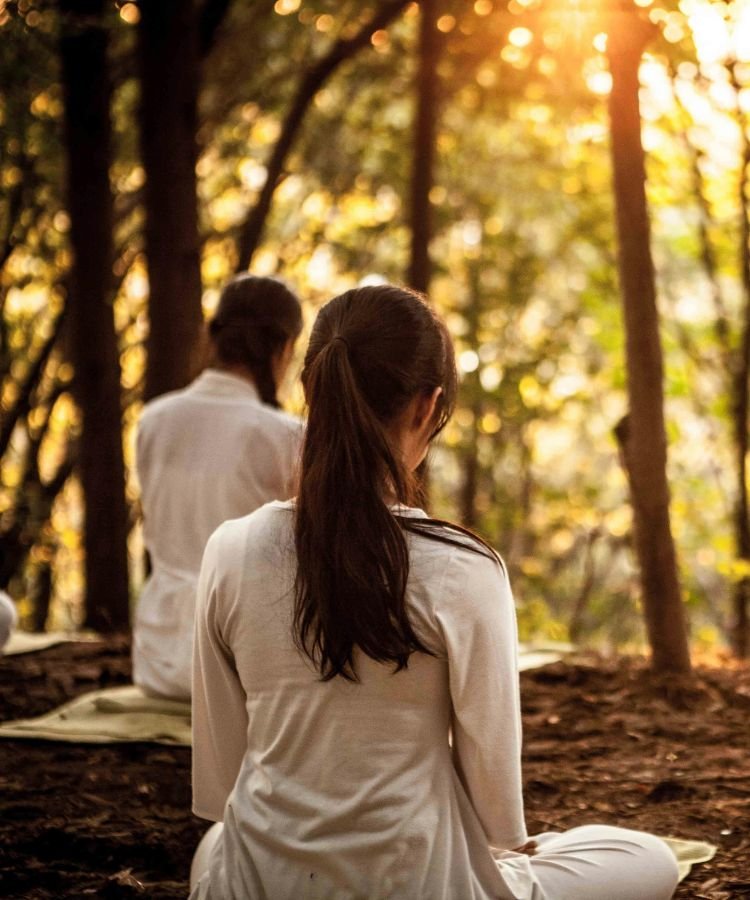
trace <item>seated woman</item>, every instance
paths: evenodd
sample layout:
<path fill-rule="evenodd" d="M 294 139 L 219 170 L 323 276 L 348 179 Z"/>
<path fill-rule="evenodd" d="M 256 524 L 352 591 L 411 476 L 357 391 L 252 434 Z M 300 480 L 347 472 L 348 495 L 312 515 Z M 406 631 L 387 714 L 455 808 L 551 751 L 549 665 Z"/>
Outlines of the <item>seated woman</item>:
<path fill-rule="evenodd" d="M 326 304 L 316 320 L 302 375 L 309 411 L 297 500 L 269 504 L 246 518 L 224 524 L 207 543 L 198 592 L 193 697 L 193 785 L 195 814 L 216 822 L 197 848 L 192 874 L 193 900 L 337 898 L 588 900 L 667 900 L 677 884 L 677 864 L 665 843 L 650 835 L 597 824 L 528 838 L 522 801 L 521 738 L 514 607 L 505 567 L 487 543 L 460 528 L 431 519 L 411 505 L 417 492 L 413 473 L 451 413 L 457 388 L 453 350 L 445 326 L 415 293 L 381 285 L 350 291 Z"/>
<path fill-rule="evenodd" d="M 213 364 L 185 389 L 159 397 L 145 406 L 137 433 L 137 471 L 141 486 L 145 544 L 153 567 L 139 600 L 134 623 L 133 656 L 134 681 L 149 694 L 180 699 L 190 698 L 196 581 L 204 548 L 211 533 L 225 520 L 243 516 L 271 500 L 291 497 L 302 435 L 302 422 L 280 411 L 275 393 L 288 367 L 302 324 L 300 301 L 280 281 L 246 275 L 233 279 L 224 289 L 209 330 Z"/>

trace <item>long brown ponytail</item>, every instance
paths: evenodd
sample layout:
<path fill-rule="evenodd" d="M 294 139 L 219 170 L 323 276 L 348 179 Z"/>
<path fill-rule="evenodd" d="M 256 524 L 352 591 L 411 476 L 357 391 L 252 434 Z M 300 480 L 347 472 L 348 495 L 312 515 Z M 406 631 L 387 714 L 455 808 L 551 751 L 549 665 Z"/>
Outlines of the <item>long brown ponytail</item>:
<path fill-rule="evenodd" d="M 299 300 L 280 280 L 244 274 L 235 277 L 227 283 L 222 292 L 216 312 L 209 325 L 209 331 L 219 363 L 226 365 L 242 365 L 252 374 L 261 399 L 264 403 L 278 407 L 277 389 L 272 370 L 272 360 L 289 339 L 296 339 L 302 328 L 302 315 Z"/>
<path fill-rule="evenodd" d="M 416 481 L 392 447 L 386 429 L 414 397 L 441 388 L 432 436 L 445 426 L 455 403 L 457 381 L 452 343 L 444 324 L 416 293 L 389 285 L 354 289 L 330 301 L 321 309 L 314 326 L 301 375 L 309 410 L 295 518 L 295 539 L 298 561 L 293 628 L 296 645 L 311 658 L 325 681 L 339 675 L 355 681 L 354 647 L 375 660 L 405 669 L 412 651 L 429 652 L 411 626 L 404 598 L 410 565 L 405 530 L 431 535 L 430 526 L 446 524 L 397 516 L 397 504 L 412 505 L 418 496 Z M 437 540 L 455 543 L 443 528 L 432 530 Z M 480 541 L 480 552 L 492 552 Z"/>

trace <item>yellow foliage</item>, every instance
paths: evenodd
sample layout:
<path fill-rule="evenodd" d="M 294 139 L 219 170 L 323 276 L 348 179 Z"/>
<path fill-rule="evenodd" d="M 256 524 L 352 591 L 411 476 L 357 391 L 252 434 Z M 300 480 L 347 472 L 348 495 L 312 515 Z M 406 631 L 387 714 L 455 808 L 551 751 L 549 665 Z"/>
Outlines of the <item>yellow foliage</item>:
<path fill-rule="evenodd" d="M 281 129 L 281 126 L 278 120 L 269 116 L 263 116 L 252 126 L 250 138 L 252 143 L 260 145 L 268 145 L 277 140 Z"/>
<path fill-rule="evenodd" d="M 750 578 L 750 560 L 738 559 L 736 558 L 728 562 L 720 563 L 717 567 L 719 572 L 734 583 Z"/>
<path fill-rule="evenodd" d="M 524 556 L 520 562 L 520 568 L 523 574 L 527 576 L 539 576 L 543 574 L 543 566 L 540 560 L 536 557 Z"/>
<path fill-rule="evenodd" d="M 524 405 L 528 408 L 535 408 L 542 404 L 544 393 L 538 381 L 532 375 L 528 374 L 520 378 L 519 387 L 519 391 Z"/>
<path fill-rule="evenodd" d="M 608 531 L 615 537 L 621 537 L 627 534 L 632 528 L 632 510 L 630 506 L 623 505 L 607 513 L 605 519 L 605 524 Z"/>
<path fill-rule="evenodd" d="M 492 435 L 497 433 L 501 430 L 502 424 L 501 418 L 494 412 L 488 412 L 483 415 L 480 421 L 480 428 L 483 433 Z"/>

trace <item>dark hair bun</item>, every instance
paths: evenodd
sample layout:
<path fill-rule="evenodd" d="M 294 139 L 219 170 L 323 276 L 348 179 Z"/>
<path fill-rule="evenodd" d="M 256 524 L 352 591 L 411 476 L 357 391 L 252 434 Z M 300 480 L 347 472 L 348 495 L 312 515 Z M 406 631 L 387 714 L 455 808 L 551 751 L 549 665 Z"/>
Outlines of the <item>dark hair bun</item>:
<path fill-rule="evenodd" d="M 227 365 L 242 365 L 252 373 L 263 402 L 278 407 L 271 362 L 288 340 L 297 338 L 302 328 L 302 313 L 299 298 L 282 282 L 273 278 L 244 274 L 234 277 L 223 289 L 216 312 L 209 324 L 209 331 L 220 363 Z"/>

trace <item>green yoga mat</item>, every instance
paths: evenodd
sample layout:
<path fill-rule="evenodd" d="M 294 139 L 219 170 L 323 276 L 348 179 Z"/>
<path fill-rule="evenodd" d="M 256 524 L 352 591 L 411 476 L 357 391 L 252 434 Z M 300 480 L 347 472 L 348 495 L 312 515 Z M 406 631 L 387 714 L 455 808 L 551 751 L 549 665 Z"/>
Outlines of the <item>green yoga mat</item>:
<path fill-rule="evenodd" d="M 0 727 L 0 738 L 23 739 L 38 739 L 80 743 L 150 742 L 187 746 L 191 746 L 191 718 L 190 703 L 148 697 L 136 686 L 128 685 L 87 693 L 40 717 L 3 723 Z"/>
<path fill-rule="evenodd" d="M 67 642 L 94 642 L 102 638 L 93 632 L 54 632 L 34 633 L 19 631 L 14 631 L 3 648 L 1 655 L 10 656 L 37 652 Z"/>
<path fill-rule="evenodd" d="M 680 877 L 680 881 L 684 880 L 690 872 L 693 865 L 709 861 L 716 855 L 717 847 L 707 842 L 686 840 L 669 837 L 661 837 L 669 845 L 677 860 Z"/>

